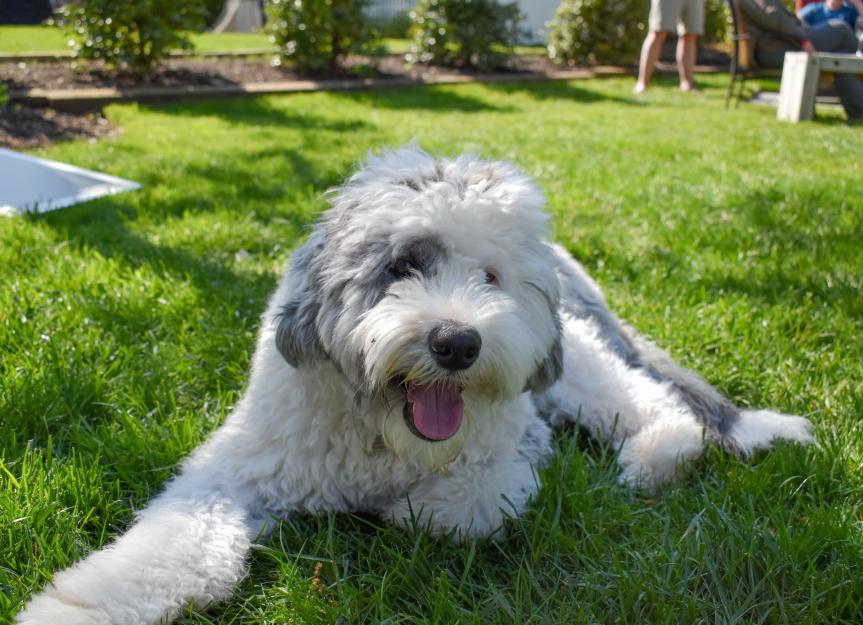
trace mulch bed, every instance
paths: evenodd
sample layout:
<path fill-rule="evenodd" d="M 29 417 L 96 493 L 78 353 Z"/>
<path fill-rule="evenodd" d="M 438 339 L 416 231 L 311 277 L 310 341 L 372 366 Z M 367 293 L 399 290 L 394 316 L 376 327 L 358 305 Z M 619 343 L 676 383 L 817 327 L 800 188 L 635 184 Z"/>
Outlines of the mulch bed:
<path fill-rule="evenodd" d="M 4 81 L 10 90 L 110 87 L 121 89 L 136 87 L 217 86 L 234 84 L 275 82 L 313 78 L 326 79 L 338 78 L 391 77 L 419 76 L 453 70 L 421 65 L 406 66 L 401 55 L 390 55 L 372 59 L 361 57 L 349 58 L 340 72 L 317 75 L 301 74 L 288 67 L 274 65 L 270 58 L 171 59 L 149 76 L 140 80 L 127 72 L 112 72 L 99 63 L 54 63 L 36 62 L 0 63 L 0 81 Z M 548 59 L 538 56 L 513 57 L 508 66 L 500 69 L 509 72 L 540 73 L 551 71 L 555 67 Z M 468 70 L 457 73 L 477 74 Z"/>
<path fill-rule="evenodd" d="M 46 146 L 61 141 L 81 139 L 95 140 L 101 138 L 116 135 L 119 130 L 110 124 L 106 118 L 99 113 L 77 114 L 64 113 L 44 108 L 33 108 L 13 105 L 0 109 L 0 146 L 20 150 Z"/>

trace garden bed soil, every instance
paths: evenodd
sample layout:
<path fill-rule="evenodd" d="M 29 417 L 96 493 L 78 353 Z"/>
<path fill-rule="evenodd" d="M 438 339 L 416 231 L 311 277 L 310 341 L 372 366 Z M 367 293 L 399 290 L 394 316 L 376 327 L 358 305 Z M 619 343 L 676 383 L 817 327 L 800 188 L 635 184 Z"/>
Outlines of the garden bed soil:
<path fill-rule="evenodd" d="M 441 73 L 477 74 L 477 70 L 457 70 L 421 65 L 406 66 L 401 55 L 389 55 L 372 60 L 362 57 L 349 58 L 343 70 L 317 75 L 301 74 L 291 68 L 274 64 L 270 58 L 192 59 L 171 59 L 149 76 L 140 79 L 127 72 L 112 72 L 101 64 L 32 62 L 0 63 L 0 81 L 5 82 L 11 91 L 68 89 L 108 87 L 120 89 L 148 87 L 218 86 L 314 79 L 324 79 L 408 77 L 416 78 Z M 548 73 L 557 68 L 547 59 L 540 56 L 521 56 L 513 58 L 509 65 L 494 71 L 524 73 Z"/>
<path fill-rule="evenodd" d="M 74 114 L 60 112 L 45 108 L 36 108 L 14 105 L 0 108 L 0 146 L 20 150 L 46 146 L 61 141 L 85 139 L 92 140 L 115 135 L 119 131 L 100 113 Z"/>

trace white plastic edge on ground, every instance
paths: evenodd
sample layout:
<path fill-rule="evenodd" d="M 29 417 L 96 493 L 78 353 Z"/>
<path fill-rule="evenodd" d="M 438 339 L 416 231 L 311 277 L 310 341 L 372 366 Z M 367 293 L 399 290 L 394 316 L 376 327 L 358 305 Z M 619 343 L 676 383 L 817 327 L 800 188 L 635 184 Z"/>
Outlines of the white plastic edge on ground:
<path fill-rule="evenodd" d="M 67 207 L 96 198 L 142 188 L 139 183 L 63 163 L 22 154 L 8 149 L 0 148 L 0 216 L 10 216 L 27 213 L 39 214 Z"/>

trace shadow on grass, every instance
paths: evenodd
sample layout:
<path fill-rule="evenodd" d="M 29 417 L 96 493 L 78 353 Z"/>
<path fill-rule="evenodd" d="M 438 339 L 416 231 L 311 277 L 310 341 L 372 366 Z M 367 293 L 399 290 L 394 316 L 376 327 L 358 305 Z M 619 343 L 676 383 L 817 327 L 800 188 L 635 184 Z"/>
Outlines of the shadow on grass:
<path fill-rule="evenodd" d="M 255 135 L 236 134 L 235 147 L 218 146 L 208 157 L 189 160 L 179 166 L 177 173 L 191 180 L 198 179 L 215 188 L 204 196 L 195 195 L 188 206 L 177 206 L 175 211 L 171 206 L 154 207 L 156 214 L 180 214 L 225 197 L 236 198 L 240 201 L 263 200 L 276 205 L 293 191 L 309 189 L 319 193 L 339 183 L 353 163 L 329 159 L 325 155 L 341 146 L 355 143 L 357 134 L 368 138 L 370 146 L 379 143 L 375 138 L 377 126 L 364 120 L 339 117 L 328 118 L 292 108 L 288 97 L 277 103 L 267 97 L 177 104 L 150 107 L 155 113 L 183 118 L 216 117 L 230 126 L 236 126 L 239 133 L 255 132 Z M 166 183 L 166 177 L 161 169 L 140 173 L 137 179 L 147 187 Z M 132 146 L 128 152 L 144 151 Z M 187 179 L 181 186 L 192 186 Z M 224 134 L 230 139 L 233 129 Z M 256 149 L 258 143 L 269 147 Z M 121 143 L 116 149 L 127 150 Z"/>
<path fill-rule="evenodd" d="M 500 105 L 456 91 L 449 86 L 428 86 L 419 85 L 415 86 L 360 92 L 344 92 L 332 94 L 338 97 L 370 105 L 376 108 L 399 110 L 429 110 L 439 112 L 460 112 L 464 113 L 485 112 L 518 112 L 519 108 L 509 105 Z"/>
<path fill-rule="evenodd" d="M 645 106 L 646 103 L 635 98 L 615 95 L 585 88 L 572 81 L 554 81 L 541 83 L 531 82 L 491 83 L 485 85 L 491 90 L 497 93 L 509 95 L 523 93 L 537 100 L 560 99 L 582 104 L 604 103 L 611 102 L 634 106 Z"/>
<path fill-rule="evenodd" d="M 754 280 L 742 277 L 725 275 L 701 284 L 711 293 L 733 292 L 742 294 L 750 298 L 755 298 L 769 304 L 776 304 L 787 300 L 791 297 L 800 298 L 808 294 L 823 302 L 833 305 L 850 318 L 863 318 L 863 300 L 858 289 L 852 284 L 844 283 L 828 286 L 815 275 L 801 275 L 794 273 L 777 272 L 768 279 Z"/>
<path fill-rule="evenodd" d="M 198 178 L 205 182 L 224 181 L 227 187 L 222 196 L 250 199 L 254 201 L 269 201 L 275 206 L 298 189 L 311 189 L 314 194 L 320 194 L 341 182 L 345 174 L 345 168 L 338 163 L 327 163 L 326 168 L 318 167 L 298 150 L 279 147 L 273 147 L 244 154 L 242 161 L 189 163 L 181 169 L 184 178 Z M 262 171 L 263 166 L 269 163 L 273 165 L 272 169 L 280 169 L 279 175 L 272 175 Z M 310 153 L 320 153 L 318 146 L 310 145 L 304 151 Z M 256 213 L 266 221 L 270 215 L 264 213 Z"/>
<path fill-rule="evenodd" d="M 5 410 L 19 414 L 16 431 L 21 439 L 46 440 L 53 435 L 57 453 L 65 456 L 70 445 L 82 447 L 76 440 L 101 423 L 123 423 L 117 412 L 118 400 L 125 410 L 138 405 L 142 414 L 157 408 L 173 414 L 175 393 L 185 396 L 184 402 L 236 385 L 236 364 L 247 358 L 258 317 L 276 280 L 269 271 L 244 269 L 232 262 L 234 253 L 205 254 L 180 244 L 167 244 L 132 229 L 138 213 L 125 196 L 116 196 L 32 218 L 53 229 L 58 241 L 68 241 L 78 257 L 110 259 L 119 269 L 106 269 L 115 276 L 107 284 L 96 275 L 98 262 L 75 289 L 76 310 L 106 337 L 106 343 L 122 347 L 110 359 L 100 346 L 87 337 L 69 351 L 67 342 L 58 342 L 67 351 L 43 360 L 42 379 L 21 381 L 18 392 L 28 400 L 6 404 Z M 181 382 L 186 391 L 176 384 L 177 368 L 201 368 L 201 374 Z M 303 213 L 283 216 L 298 234 L 309 220 Z M 164 209 L 167 215 L 187 210 L 189 198 L 181 198 Z M 121 379 L 134 379 L 137 387 L 130 398 L 124 396 Z M 32 405 L 46 406 L 45 416 L 35 419 L 27 417 Z M 178 286 L 188 293 L 174 301 L 172 293 Z M 126 288 L 126 280 L 140 285 L 141 293 Z M 183 357 L 170 353 L 185 341 Z M 192 309 L 193 319 L 179 319 Z M 81 338 L 93 335 L 81 327 Z M 134 471 L 147 471 L 130 461 Z M 74 415 L 74 421 L 67 423 L 65 415 Z M 72 434 L 60 434 L 71 427 Z"/>
<path fill-rule="evenodd" d="M 758 232 L 757 248 L 775 259 L 774 271 L 755 279 L 749 276 L 725 274 L 700 283 L 712 292 L 729 291 L 760 299 L 766 303 L 793 302 L 808 294 L 837 308 L 849 317 L 863 318 L 863 301 L 857 276 L 843 274 L 844 270 L 835 266 L 833 259 L 853 256 L 863 237 L 863 219 L 858 213 L 853 223 L 840 221 L 841 214 L 832 210 L 837 198 L 823 190 L 815 189 L 800 191 L 791 196 L 785 191 L 771 188 L 750 191 L 728 206 L 715 208 L 727 210 L 737 222 L 736 230 Z M 710 246 L 728 253 L 747 252 L 739 240 L 732 236 L 715 236 Z M 804 259 L 808 270 L 800 270 L 800 264 Z M 853 181 L 849 179 L 847 189 L 855 189 Z"/>
<path fill-rule="evenodd" d="M 859 131 L 863 126 L 863 121 L 854 121 L 850 122 L 846 116 L 843 109 L 839 108 L 835 108 L 834 110 L 836 114 L 826 116 L 822 114 L 818 114 L 816 106 L 815 115 L 811 122 L 825 127 L 844 126 L 848 126 Z"/>
<path fill-rule="evenodd" d="M 235 248 L 223 249 L 220 239 L 192 244 L 166 243 L 134 227 L 140 213 L 146 215 L 148 229 L 190 215 L 232 210 L 236 200 L 236 211 L 253 210 L 255 224 L 279 223 L 278 232 L 285 230 L 284 241 L 277 234 L 245 242 L 246 252 L 265 254 L 276 242 L 289 248 L 293 240 L 302 238 L 307 228 L 316 218 L 316 202 L 302 202 L 303 210 L 282 204 L 287 192 L 285 180 L 254 172 L 254 167 L 266 159 L 275 159 L 272 168 L 284 167 L 286 178 L 306 181 L 305 193 L 313 195 L 335 183 L 335 172 L 321 172 L 295 151 L 271 148 L 248 154 L 243 160 L 234 159 L 224 164 L 190 162 L 172 174 L 187 182 L 188 190 L 168 195 L 160 192 L 171 182 L 158 179 L 148 182 L 141 194 L 109 197 L 39 216 L 29 217 L 53 228 L 58 239 L 116 262 L 125 271 L 134 273 L 141 269 L 156 277 L 188 284 L 194 288 L 212 324 L 225 324 L 224 311 L 226 307 L 247 312 L 254 323 L 274 282 L 269 272 L 239 270 L 233 261 Z M 87 314 L 107 326 L 131 334 L 159 326 L 162 313 L 147 295 L 141 301 L 106 294 L 108 298 L 91 296 L 85 298 L 93 307 Z M 226 243 L 233 244 L 230 234 L 226 233 Z"/>
<path fill-rule="evenodd" d="M 42 222 L 52 227 L 60 238 L 93 250 L 103 257 L 112 259 L 133 270 L 145 267 L 158 276 L 168 276 L 192 282 L 208 303 L 222 302 L 224 285 L 228 284 L 237 289 L 260 293 L 272 287 L 272 278 L 268 276 L 238 274 L 224 264 L 179 246 L 168 245 L 150 240 L 131 230 L 129 224 L 136 220 L 136 210 L 120 198 L 103 200 L 69 208 L 61 213 L 50 213 L 40 218 Z M 181 198 L 161 203 L 155 213 L 164 216 L 178 216 L 196 208 L 200 211 L 208 210 L 209 204 L 196 203 L 190 198 Z M 301 214 L 279 215 L 299 232 L 310 223 L 310 219 Z"/>
<path fill-rule="evenodd" d="M 220 100 L 162 105 L 147 107 L 164 114 L 193 117 L 203 117 L 210 116 L 220 118 L 231 124 L 257 126 L 274 126 L 289 129 L 331 131 L 332 132 L 347 132 L 372 128 L 374 126 L 360 119 L 330 119 L 305 113 L 295 112 L 287 108 L 274 106 L 266 96 L 254 98 L 236 98 Z"/>

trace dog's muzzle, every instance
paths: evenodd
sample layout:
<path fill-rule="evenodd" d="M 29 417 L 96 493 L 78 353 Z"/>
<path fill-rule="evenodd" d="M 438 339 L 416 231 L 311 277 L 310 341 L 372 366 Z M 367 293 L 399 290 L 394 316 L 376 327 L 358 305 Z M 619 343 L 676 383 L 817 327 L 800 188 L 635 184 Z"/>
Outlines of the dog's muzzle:
<path fill-rule="evenodd" d="M 461 385 L 453 380 L 444 380 L 426 384 L 411 382 L 406 385 L 406 400 L 403 413 L 406 424 L 412 433 L 422 439 L 431 442 L 447 440 L 453 437 L 460 429 L 464 414 L 464 404 Z M 482 342 L 479 333 L 473 328 L 463 323 L 452 321 L 446 321 L 434 327 L 428 334 L 427 341 L 429 350 L 440 367 L 452 372 L 462 371 L 471 367 L 478 358 Z"/>

